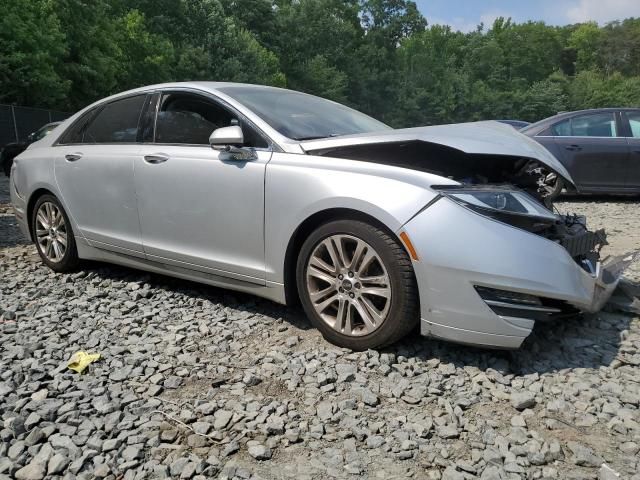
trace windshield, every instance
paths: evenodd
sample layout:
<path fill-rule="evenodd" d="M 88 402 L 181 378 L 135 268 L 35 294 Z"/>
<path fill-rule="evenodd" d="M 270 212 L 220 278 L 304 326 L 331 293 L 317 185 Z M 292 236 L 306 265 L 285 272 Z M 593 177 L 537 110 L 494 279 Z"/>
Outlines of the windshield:
<path fill-rule="evenodd" d="M 389 129 L 390 127 L 364 114 L 340 104 L 324 99 L 303 93 L 281 89 L 237 86 L 220 88 L 219 90 L 250 109 L 281 134 L 295 140 L 304 140 L 370 132 Z"/>

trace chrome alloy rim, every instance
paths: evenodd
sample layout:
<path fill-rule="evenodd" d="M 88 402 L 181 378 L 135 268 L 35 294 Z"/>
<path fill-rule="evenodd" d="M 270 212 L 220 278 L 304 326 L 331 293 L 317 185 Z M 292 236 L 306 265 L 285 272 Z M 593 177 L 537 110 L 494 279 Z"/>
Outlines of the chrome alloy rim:
<path fill-rule="evenodd" d="M 64 217 L 59 207 L 51 202 L 45 202 L 40 205 L 36 215 L 36 233 L 37 241 L 41 252 L 50 262 L 60 262 L 63 258 L 66 252 L 67 246 L 67 229 Z"/>
<path fill-rule="evenodd" d="M 306 268 L 306 285 L 310 300 L 315 310 L 325 323 L 338 332 L 351 336 L 360 336 L 369 334 L 379 328 L 387 318 L 391 304 L 392 293 L 389 276 L 382 260 L 375 250 L 367 243 L 360 239 L 350 235 L 338 234 L 327 237 L 316 246 L 309 259 Z"/>

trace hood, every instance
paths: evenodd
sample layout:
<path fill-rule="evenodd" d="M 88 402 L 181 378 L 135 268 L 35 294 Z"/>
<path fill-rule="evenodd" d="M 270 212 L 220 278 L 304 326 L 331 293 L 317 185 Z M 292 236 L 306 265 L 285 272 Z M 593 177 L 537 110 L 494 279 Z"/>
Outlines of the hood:
<path fill-rule="evenodd" d="M 393 129 L 370 133 L 351 135 L 301 142 L 300 146 L 308 153 L 325 152 L 346 147 L 351 147 L 395 143 L 414 142 L 418 141 L 451 148 L 467 154 L 483 156 L 502 156 L 526 158 L 537 161 L 554 171 L 570 183 L 574 183 L 568 171 L 546 148 L 527 136 L 520 133 L 511 126 L 494 121 L 477 122 L 401 129 Z"/>

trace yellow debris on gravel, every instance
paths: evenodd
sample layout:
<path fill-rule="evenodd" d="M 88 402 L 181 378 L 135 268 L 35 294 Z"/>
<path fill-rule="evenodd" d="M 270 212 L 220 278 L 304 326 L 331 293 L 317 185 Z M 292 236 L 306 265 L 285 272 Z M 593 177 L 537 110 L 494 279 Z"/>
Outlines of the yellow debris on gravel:
<path fill-rule="evenodd" d="M 91 354 L 84 351 L 78 351 L 72 355 L 67 364 L 68 368 L 77 372 L 78 373 L 82 373 L 86 368 L 89 364 L 100 359 L 101 355 L 99 353 L 95 353 Z"/>

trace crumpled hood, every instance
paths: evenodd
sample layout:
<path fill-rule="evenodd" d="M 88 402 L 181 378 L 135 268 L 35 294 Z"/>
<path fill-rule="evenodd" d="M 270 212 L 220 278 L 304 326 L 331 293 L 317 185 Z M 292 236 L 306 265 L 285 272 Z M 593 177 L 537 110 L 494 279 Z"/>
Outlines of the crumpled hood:
<path fill-rule="evenodd" d="M 413 141 L 421 141 L 453 148 L 468 154 L 501 155 L 527 158 L 536 160 L 548 167 L 572 184 L 574 183 L 568 171 L 546 148 L 530 138 L 518 132 L 511 126 L 494 121 L 476 122 L 401 129 L 393 129 L 370 133 L 351 135 L 301 142 L 301 146 L 305 151 L 310 153 L 317 151 L 349 146 L 379 144 Z"/>

